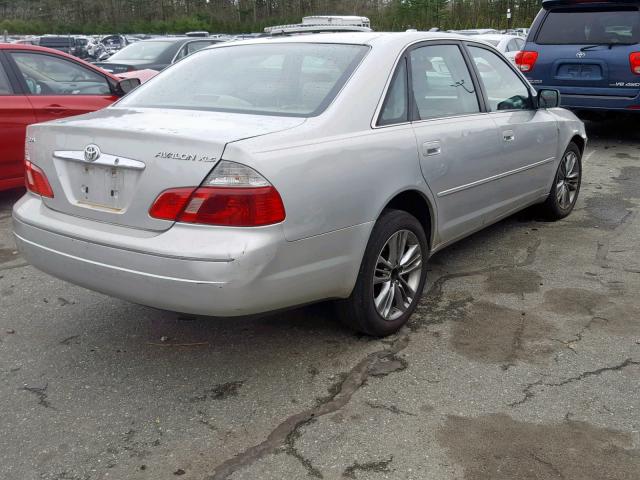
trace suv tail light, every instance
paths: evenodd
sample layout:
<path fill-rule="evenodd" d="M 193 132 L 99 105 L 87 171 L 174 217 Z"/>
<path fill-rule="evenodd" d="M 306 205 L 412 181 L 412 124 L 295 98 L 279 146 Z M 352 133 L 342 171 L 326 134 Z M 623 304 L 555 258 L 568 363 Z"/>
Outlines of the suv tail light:
<path fill-rule="evenodd" d="M 166 190 L 157 197 L 149 211 L 149 215 L 154 218 L 189 223 L 240 227 L 263 226 L 282 222 L 285 218 L 285 209 L 279 193 L 266 179 L 249 167 L 233 162 L 221 161 L 199 187 L 185 187 Z"/>
<path fill-rule="evenodd" d="M 632 72 L 637 75 L 640 75 L 640 52 L 632 52 L 629 56 L 630 67 Z"/>
<path fill-rule="evenodd" d="M 50 198 L 54 198 L 54 194 L 45 174 L 41 169 L 30 162 L 31 161 L 25 160 L 25 185 L 28 190 L 38 195 Z"/>
<path fill-rule="evenodd" d="M 520 51 L 516 53 L 515 60 L 517 67 L 523 72 L 528 72 L 532 71 L 537 60 L 538 56 L 538 52 L 534 51 Z"/>

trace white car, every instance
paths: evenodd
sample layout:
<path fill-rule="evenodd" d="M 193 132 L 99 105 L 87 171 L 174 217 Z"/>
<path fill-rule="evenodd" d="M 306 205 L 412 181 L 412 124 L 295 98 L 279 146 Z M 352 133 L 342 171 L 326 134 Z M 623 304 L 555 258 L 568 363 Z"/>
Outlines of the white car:
<path fill-rule="evenodd" d="M 525 39 L 517 35 L 501 34 L 488 34 L 486 35 L 477 35 L 473 37 L 475 39 L 484 41 L 494 46 L 499 51 L 505 55 L 511 62 L 515 64 L 515 54 L 524 47 Z"/>

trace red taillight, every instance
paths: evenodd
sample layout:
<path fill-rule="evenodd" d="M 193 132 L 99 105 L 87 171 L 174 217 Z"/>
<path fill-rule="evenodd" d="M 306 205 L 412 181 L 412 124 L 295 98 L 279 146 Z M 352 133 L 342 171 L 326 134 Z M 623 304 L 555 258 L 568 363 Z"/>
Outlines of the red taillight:
<path fill-rule="evenodd" d="M 534 51 L 520 51 L 516 53 L 515 60 L 517 67 L 523 72 L 531 72 L 533 69 L 538 57 L 538 52 Z"/>
<path fill-rule="evenodd" d="M 640 52 L 632 52 L 629 56 L 630 67 L 632 72 L 635 74 L 640 75 Z"/>
<path fill-rule="evenodd" d="M 30 191 L 41 196 L 52 198 L 54 197 L 52 189 L 43 171 L 28 160 L 25 163 L 25 180 L 26 188 Z"/>
<path fill-rule="evenodd" d="M 159 195 L 149 212 L 151 217 L 180 222 L 241 227 L 262 226 L 282 222 L 285 218 L 285 212 L 281 197 L 273 186 L 257 187 L 210 187 L 206 186 L 195 189 L 191 188 L 180 188 L 167 190 Z"/>
<path fill-rule="evenodd" d="M 177 188 L 164 191 L 157 197 L 149 212 L 149 216 L 160 219 L 175 221 L 184 209 L 196 188 L 192 187 L 187 188 Z"/>

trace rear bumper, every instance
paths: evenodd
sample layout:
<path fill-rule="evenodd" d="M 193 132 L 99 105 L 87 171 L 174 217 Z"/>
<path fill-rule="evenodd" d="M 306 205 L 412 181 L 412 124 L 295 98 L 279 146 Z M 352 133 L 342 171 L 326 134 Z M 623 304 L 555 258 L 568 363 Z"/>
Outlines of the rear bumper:
<path fill-rule="evenodd" d="M 562 87 L 552 86 L 547 86 L 535 85 L 537 90 L 546 88 L 559 90 L 561 94 L 561 106 L 564 108 L 586 110 L 607 110 L 626 111 L 631 112 L 636 111 L 640 111 L 640 94 L 634 97 L 607 95 L 596 95 L 568 93 L 564 93 Z"/>
<path fill-rule="evenodd" d="M 264 312 L 329 298 L 343 298 L 349 295 L 354 284 L 371 225 L 366 224 L 295 242 L 286 242 L 281 225 L 250 229 L 227 228 L 177 224 L 163 233 L 133 231 L 128 238 L 123 227 L 109 226 L 111 235 L 104 234 L 105 225 L 51 211 L 35 195 L 27 194 L 13 207 L 14 233 L 18 247 L 28 262 L 44 272 L 84 287 L 133 302 L 162 309 L 202 315 L 235 316 Z"/>

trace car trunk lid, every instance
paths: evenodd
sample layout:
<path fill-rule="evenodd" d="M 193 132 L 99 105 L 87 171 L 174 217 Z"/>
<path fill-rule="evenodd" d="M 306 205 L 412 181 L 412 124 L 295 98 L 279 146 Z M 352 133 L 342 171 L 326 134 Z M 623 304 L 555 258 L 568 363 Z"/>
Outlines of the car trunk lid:
<path fill-rule="evenodd" d="M 303 118 L 279 117 L 211 112 L 153 109 L 128 109 L 110 108 L 88 115 L 30 127 L 29 136 L 36 142 L 29 144 L 30 159 L 44 170 L 54 191 L 54 198 L 42 198 L 46 205 L 57 211 L 98 221 L 142 229 L 161 231 L 170 228 L 173 222 L 149 217 L 148 211 L 157 196 L 167 188 L 199 186 L 221 157 L 227 143 L 295 127 L 304 122 Z"/>
<path fill-rule="evenodd" d="M 151 64 L 148 60 L 130 60 L 132 61 L 112 62 L 108 61 L 100 62 L 94 62 L 93 64 L 98 67 L 110 73 L 115 74 L 138 70 L 146 68 Z"/>

